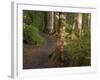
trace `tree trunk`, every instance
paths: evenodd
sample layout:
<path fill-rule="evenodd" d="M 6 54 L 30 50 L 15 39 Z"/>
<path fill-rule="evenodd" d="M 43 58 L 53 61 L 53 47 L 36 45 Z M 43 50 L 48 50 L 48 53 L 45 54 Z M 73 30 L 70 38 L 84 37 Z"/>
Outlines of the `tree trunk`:
<path fill-rule="evenodd" d="M 64 66 L 64 62 L 63 64 L 64 58 L 64 46 L 66 41 L 65 40 L 65 34 L 66 20 L 66 14 L 62 12 L 60 12 L 59 15 L 59 19 L 57 33 L 58 31 L 57 39 L 56 48 L 54 52 L 53 53 L 51 58 L 54 64 L 60 66 Z"/>
<path fill-rule="evenodd" d="M 53 33 L 54 25 L 54 12 L 48 12 L 47 15 L 47 25 L 48 33 L 51 33 L 49 34 Z"/>
<path fill-rule="evenodd" d="M 91 30 L 91 14 L 88 14 L 88 28 L 90 32 Z"/>
<path fill-rule="evenodd" d="M 44 12 L 43 19 L 44 20 L 43 23 L 44 23 L 43 28 L 43 32 L 46 32 L 48 30 L 47 27 L 47 12 Z"/>
<path fill-rule="evenodd" d="M 72 40 L 77 39 L 77 37 L 79 37 L 82 30 L 82 14 L 80 13 L 76 14 L 75 15 L 73 25 L 72 38 Z"/>
<path fill-rule="evenodd" d="M 55 12 L 54 15 L 54 32 L 57 36 L 58 26 L 59 16 L 59 12 Z"/>
<path fill-rule="evenodd" d="M 78 13 L 78 23 L 79 35 L 81 33 L 82 29 L 82 13 Z"/>
<path fill-rule="evenodd" d="M 62 53 L 64 49 L 65 41 L 65 34 L 66 22 L 66 14 L 61 12 L 60 14 L 59 12 L 59 19 L 58 32 L 57 30 L 58 34 L 57 43 L 57 47 L 59 48 L 59 52 L 61 52 Z"/>

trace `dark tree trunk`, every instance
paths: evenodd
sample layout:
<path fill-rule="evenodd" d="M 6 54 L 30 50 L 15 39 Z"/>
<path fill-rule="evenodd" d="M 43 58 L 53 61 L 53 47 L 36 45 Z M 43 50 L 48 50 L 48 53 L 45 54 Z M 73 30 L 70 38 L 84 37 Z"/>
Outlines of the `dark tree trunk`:
<path fill-rule="evenodd" d="M 43 23 L 44 21 L 43 32 L 45 32 L 47 31 L 47 12 L 44 12 L 43 19 L 44 17 L 43 21 L 44 19 Z"/>

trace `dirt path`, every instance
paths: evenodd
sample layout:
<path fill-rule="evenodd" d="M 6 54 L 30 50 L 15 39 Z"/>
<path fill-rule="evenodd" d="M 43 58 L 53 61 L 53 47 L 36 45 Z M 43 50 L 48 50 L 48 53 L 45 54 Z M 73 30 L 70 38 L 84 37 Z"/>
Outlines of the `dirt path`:
<path fill-rule="evenodd" d="M 32 47 L 32 45 L 26 44 L 24 44 L 24 49 L 23 50 L 24 54 L 23 57 L 24 55 L 23 62 L 24 64 L 23 65 L 24 67 L 22 68 L 27 69 L 42 68 L 47 68 L 51 66 L 48 65 L 49 55 L 55 50 L 56 46 L 56 39 L 52 36 L 42 33 L 41 32 L 41 37 L 42 35 L 45 39 L 45 41 L 43 45 L 36 47 Z"/>

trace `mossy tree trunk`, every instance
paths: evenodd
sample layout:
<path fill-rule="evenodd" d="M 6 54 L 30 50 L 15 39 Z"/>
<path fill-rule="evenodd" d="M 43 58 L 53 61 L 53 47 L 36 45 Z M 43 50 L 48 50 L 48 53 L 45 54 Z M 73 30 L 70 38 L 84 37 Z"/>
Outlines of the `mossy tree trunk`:
<path fill-rule="evenodd" d="M 54 64 L 59 66 L 63 66 L 64 65 L 63 60 L 64 62 L 64 46 L 66 41 L 65 40 L 65 34 L 66 20 L 66 13 L 62 12 L 60 12 L 59 15 L 59 19 L 57 33 L 58 31 L 57 38 L 56 48 L 55 51 L 53 53 L 51 58 Z"/>
<path fill-rule="evenodd" d="M 58 29 L 57 33 L 58 31 L 57 43 L 57 47 L 60 53 L 62 54 L 64 50 L 65 40 L 65 35 L 66 21 L 66 14 L 61 12 L 60 14 L 59 12 L 59 22 Z"/>

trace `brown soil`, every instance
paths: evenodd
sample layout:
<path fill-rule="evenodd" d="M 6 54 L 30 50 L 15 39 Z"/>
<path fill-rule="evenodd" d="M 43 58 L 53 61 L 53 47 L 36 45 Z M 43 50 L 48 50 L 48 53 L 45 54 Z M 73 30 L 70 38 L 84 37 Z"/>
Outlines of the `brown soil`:
<path fill-rule="evenodd" d="M 40 46 L 34 47 L 30 44 L 25 44 L 24 42 L 23 51 L 23 69 L 33 69 L 36 68 L 34 69 L 39 68 L 48 68 L 52 67 L 51 63 L 50 62 L 49 55 L 52 54 L 53 50 L 54 51 L 56 47 L 56 39 L 52 36 L 48 35 L 44 33 L 39 34 L 45 38 L 45 40 L 44 44 L 43 44 Z"/>

